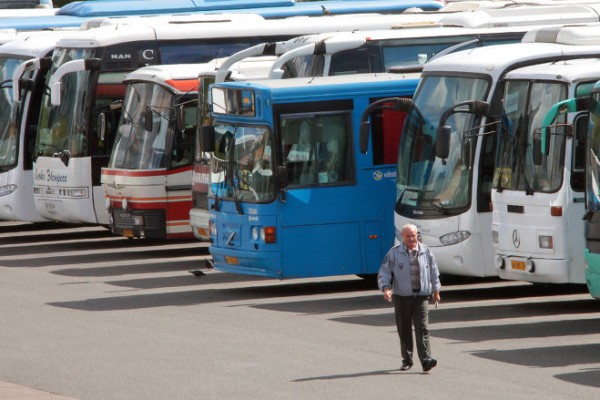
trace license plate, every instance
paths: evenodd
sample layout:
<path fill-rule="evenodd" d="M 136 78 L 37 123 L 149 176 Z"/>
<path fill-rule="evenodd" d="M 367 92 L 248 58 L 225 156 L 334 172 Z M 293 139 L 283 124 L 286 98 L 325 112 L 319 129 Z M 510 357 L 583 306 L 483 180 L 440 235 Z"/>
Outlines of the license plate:
<path fill-rule="evenodd" d="M 225 256 L 225 259 L 226 263 L 233 265 L 239 265 L 239 260 L 237 257 L 229 256 Z"/>
<path fill-rule="evenodd" d="M 519 261 L 511 260 L 511 267 L 513 270 L 524 271 L 526 270 L 526 266 L 525 262 L 521 261 Z"/>
<path fill-rule="evenodd" d="M 132 238 L 134 237 L 132 229 L 123 229 L 122 231 L 122 235 L 128 238 Z"/>

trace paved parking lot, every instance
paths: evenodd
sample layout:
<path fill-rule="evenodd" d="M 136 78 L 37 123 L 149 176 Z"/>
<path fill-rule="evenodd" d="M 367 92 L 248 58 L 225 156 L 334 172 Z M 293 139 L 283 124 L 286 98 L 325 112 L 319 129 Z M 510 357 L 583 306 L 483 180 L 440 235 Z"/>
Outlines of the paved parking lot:
<path fill-rule="evenodd" d="M 208 271 L 200 279 L 189 273 L 207 256 L 205 245 L 193 241 L 159 244 L 113 237 L 101 228 L 38 228 L 0 223 L 0 355 L 0 399 L 22 399 L 24 387 L 34 390 L 30 398 L 47 400 L 154 399 L 368 399 L 386 397 L 397 399 L 555 399 L 596 399 L 600 386 L 600 302 L 591 299 L 584 287 L 546 287 L 494 280 L 444 278 L 443 300 L 439 308 L 431 311 L 432 348 L 440 363 L 429 375 L 417 369 L 400 373 L 399 347 L 391 309 L 372 284 L 352 276 L 315 280 L 280 281 Z"/>

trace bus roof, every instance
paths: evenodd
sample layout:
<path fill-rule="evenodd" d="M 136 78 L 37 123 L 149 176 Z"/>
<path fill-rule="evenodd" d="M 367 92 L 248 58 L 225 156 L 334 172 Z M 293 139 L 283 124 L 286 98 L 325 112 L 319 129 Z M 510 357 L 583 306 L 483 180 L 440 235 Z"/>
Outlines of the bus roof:
<path fill-rule="evenodd" d="M 189 13 L 213 13 L 217 12 L 240 13 L 246 13 L 251 12 L 270 19 L 304 15 L 342 14 L 375 12 L 382 13 L 401 13 L 408 9 L 417 7 L 422 10 L 429 11 L 436 11 L 445 5 L 441 0 L 372 0 L 368 1 L 354 0 L 328 0 L 326 9 L 321 7 L 321 2 L 305 2 L 297 3 L 291 0 L 267 0 L 263 1 L 233 0 L 177 0 L 166 2 L 162 0 L 103 0 L 70 3 L 59 9 L 56 15 L 4 18 L 0 19 L 0 28 L 17 28 L 21 30 L 27 30 L 46 29 L 56 27 L 77 27 L 90 18 L 108 16 L 147 15 Z"/>
<path fill-rule="evenodd" d="M 230 19 L 223 13 L 220 20 L 215 21 L 213 17 L 206 16 L 188 17 L 181 16 L 148 18 L 123 18 L 98 23 L 99 28 L 80 32 L 78 36 L 79 40 L 72 38 L 60 42 L 60 47 L 68 47 L 87 48 L 105 46 L 112 44 L 138 40 L 169 39 L 194 38 L 241 37 L 272 37 L 279 32 L 287 37 L 304 34 L 308 31 L 317 31 L 335 28 L 346 29 L 355 24 L 349 15 L 343 18 L 315 17 L 297 17 L 288 19 L 266 20 L 251 14 Z M 354 16 L 364 26 L 369 20 L 376 24 L 393 24 L 396 17 L 372 14 Z M 239 18 L 244 18 L 244 22 L 240 22 Z"/>
<path fill-rule="evenodd" d="M 124 82 L 137 81 L 145 81 L 163 84 L 168 81 L 193 79 L 197 81 L 199 75 L 216 75 L 217 70 L 220 65 L 226 58 L 219 58 L 206 63 L 190 64 L 166 64 L 143 67 L 136 70 L 126 75 Z M 232 74 L 230 80 L 255 79 L 264 79 L 268 76 L 268 72 L 273 62 L 276 58 L 273 56 L 267 56 L 246 59 L 236 63 L 231 67 Z"/>
<path fill-rule="evenodd" d="M 582 80 L 597 79 L 600 75 L 600 58 L 586 58 L 582 59 L 572 59 L 556 62 L 537 64 L 520 68 L 513 70 L 506 74 L 505 79 L 533 79 L 548 80 L 564 82 L 577 82 Z"/>
<path fill-rule="evenodd" d="M 258 2 L 254 0 L 171 0 L 167 1 L 161 0 L 127 1 L 117 0 L 104 0 L 100 1 L 78 1 L 67 4 L 60 8 L 56 14 L 63 15 L 83 17 L 93 17 L 115 15 L 115 9 L 121 15 L 159 14 L 170 13 L 197 12 L 217 11 L 233 9 L 245 9 L 275 7 L 290 7 L 294 6 L 294 0 L 262 0 Z"/>
<path fill-rule="evenodd" d="M 73 34 L 75 31 L 33 31 L 31 32 L 19 32 L 14 39 L 0 45 L 0 57 L 14 56 L 19 57 L 43 57 L 55 48 L 58 41 L 63 38 Z"/>
<path fill-rule="evenodd" d="M 596 46 L 577 46 L 553 43 L 512 43 L 478 48 L 460 51 L 435 59 L 424 65 L 423 75 L 445 73 L 467 73 L 484 74 L 497 78 L 505 74 L 508 69 L 512 69 L 529 64 L 571 58 L 600 55 L 600 44 Z"/>
<path fill-rule="evenodd" d="M 600 3 L 597 2 L 588 4 L 571 4 L 567 5 L 563 4 L 551 5 L 522 5 L 510 8 L 494 9 L 481 9 L 448 14 L 440 19 L 440 23 L 447 25 L 454 25 L 475 28 L 499 28 L 523 26 L 532 26 L 552 24 L 565 24 L 585 22 L 598 22 L 600 19 Z"/>
<path fill-rule="evenodd" d="M 405 74 L 385 73 L 377 73 L 375 74 L 343 75 L 323 77 L 280 79 L 272 79 L 252 81 L 226 82 L 214 85 L 219 87 L 242 88 L 254 88 L 260 91 L 267 91 L 271 92 L 274 98 L 281 96 L 285 97 L 290 96 L 290 100 L 299 101 L 311 96 L 320 97 L 327 97 L 330 93 L 341 92 L 356 93 L 368 91 L 376 92 L 381 91 L 381 95 L 388 92 L 399 85 L 414 84 L 418 81 L 420 74 L 416 73 Z M 294 97 L 293 93 L 298 93 L 297 97 Z"/>

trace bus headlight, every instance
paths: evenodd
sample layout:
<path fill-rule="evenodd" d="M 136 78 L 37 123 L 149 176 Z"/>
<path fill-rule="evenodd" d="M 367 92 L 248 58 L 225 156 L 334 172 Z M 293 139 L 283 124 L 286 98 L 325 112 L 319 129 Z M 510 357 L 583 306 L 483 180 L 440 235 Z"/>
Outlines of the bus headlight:
<path fill-rule="evenodd" d="M 12 185 L 7 185 L 0 187 L 0 197 L 6 196 L 11 194 L 12 193 L 17 189 L 17 185 L 11 184 Z"/>
<path fill-rule="evenodd" d="M 496 264 L 497 268 L 501 270 L 505 268 L 505 261 L 503 257 L 499 256 L 497 256 L 496 259 Z"/>
<path fill-rule="evenodd" d="M 125 198 L 123 198 L 121 204 L 123 210 L 126 210 L 128 205 L 127 199 Z"/>
<path fill-rule="evenodd" d="M 541 235 L 539 236 L 538 237 L 539 247 L 543 249 L 553 249 L 553 236 Z"/>
<path fill-rule="evenodd" d="M 454 232 L 444 235 L 440 237 L 440 241 L 443 246 L 453 245 L 461 242 L 466 240 L 471 236 L 470 232 L 466 231 L 457 231 L 459 232 Z"/>
<path fill-rule="evenodd" d="M 496 244 L 500 243 L 499 242 L 499 234 L 497 230 L 492 230 L 492 242 Z"/>
<path fill-rule="evenodd" d="M 531 273 L 535 272 L 535 265 L 532 259 L 527 259 L 525 263 L 526 265 L 527 271 Z"/>
<path fill-rule="evenodd" d="M 251 231 L 252 239 L 255 241 L 257 241 L 259 237 L 259 228 L 255 226 L 254 226 Z"/>

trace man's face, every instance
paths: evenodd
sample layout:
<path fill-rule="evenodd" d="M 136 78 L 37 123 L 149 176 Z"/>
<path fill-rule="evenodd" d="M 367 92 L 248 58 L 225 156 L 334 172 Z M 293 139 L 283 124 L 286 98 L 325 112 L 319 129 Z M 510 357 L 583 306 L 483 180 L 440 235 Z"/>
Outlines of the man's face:
<path fill-rule="evenodd" d="M 407 249 L 412 250 L 416 248 L 418 241 L 418 231 L 415 229 L 408 227 L 409 228 L 405 228 L 401 235 L 404 243 Z"/>

